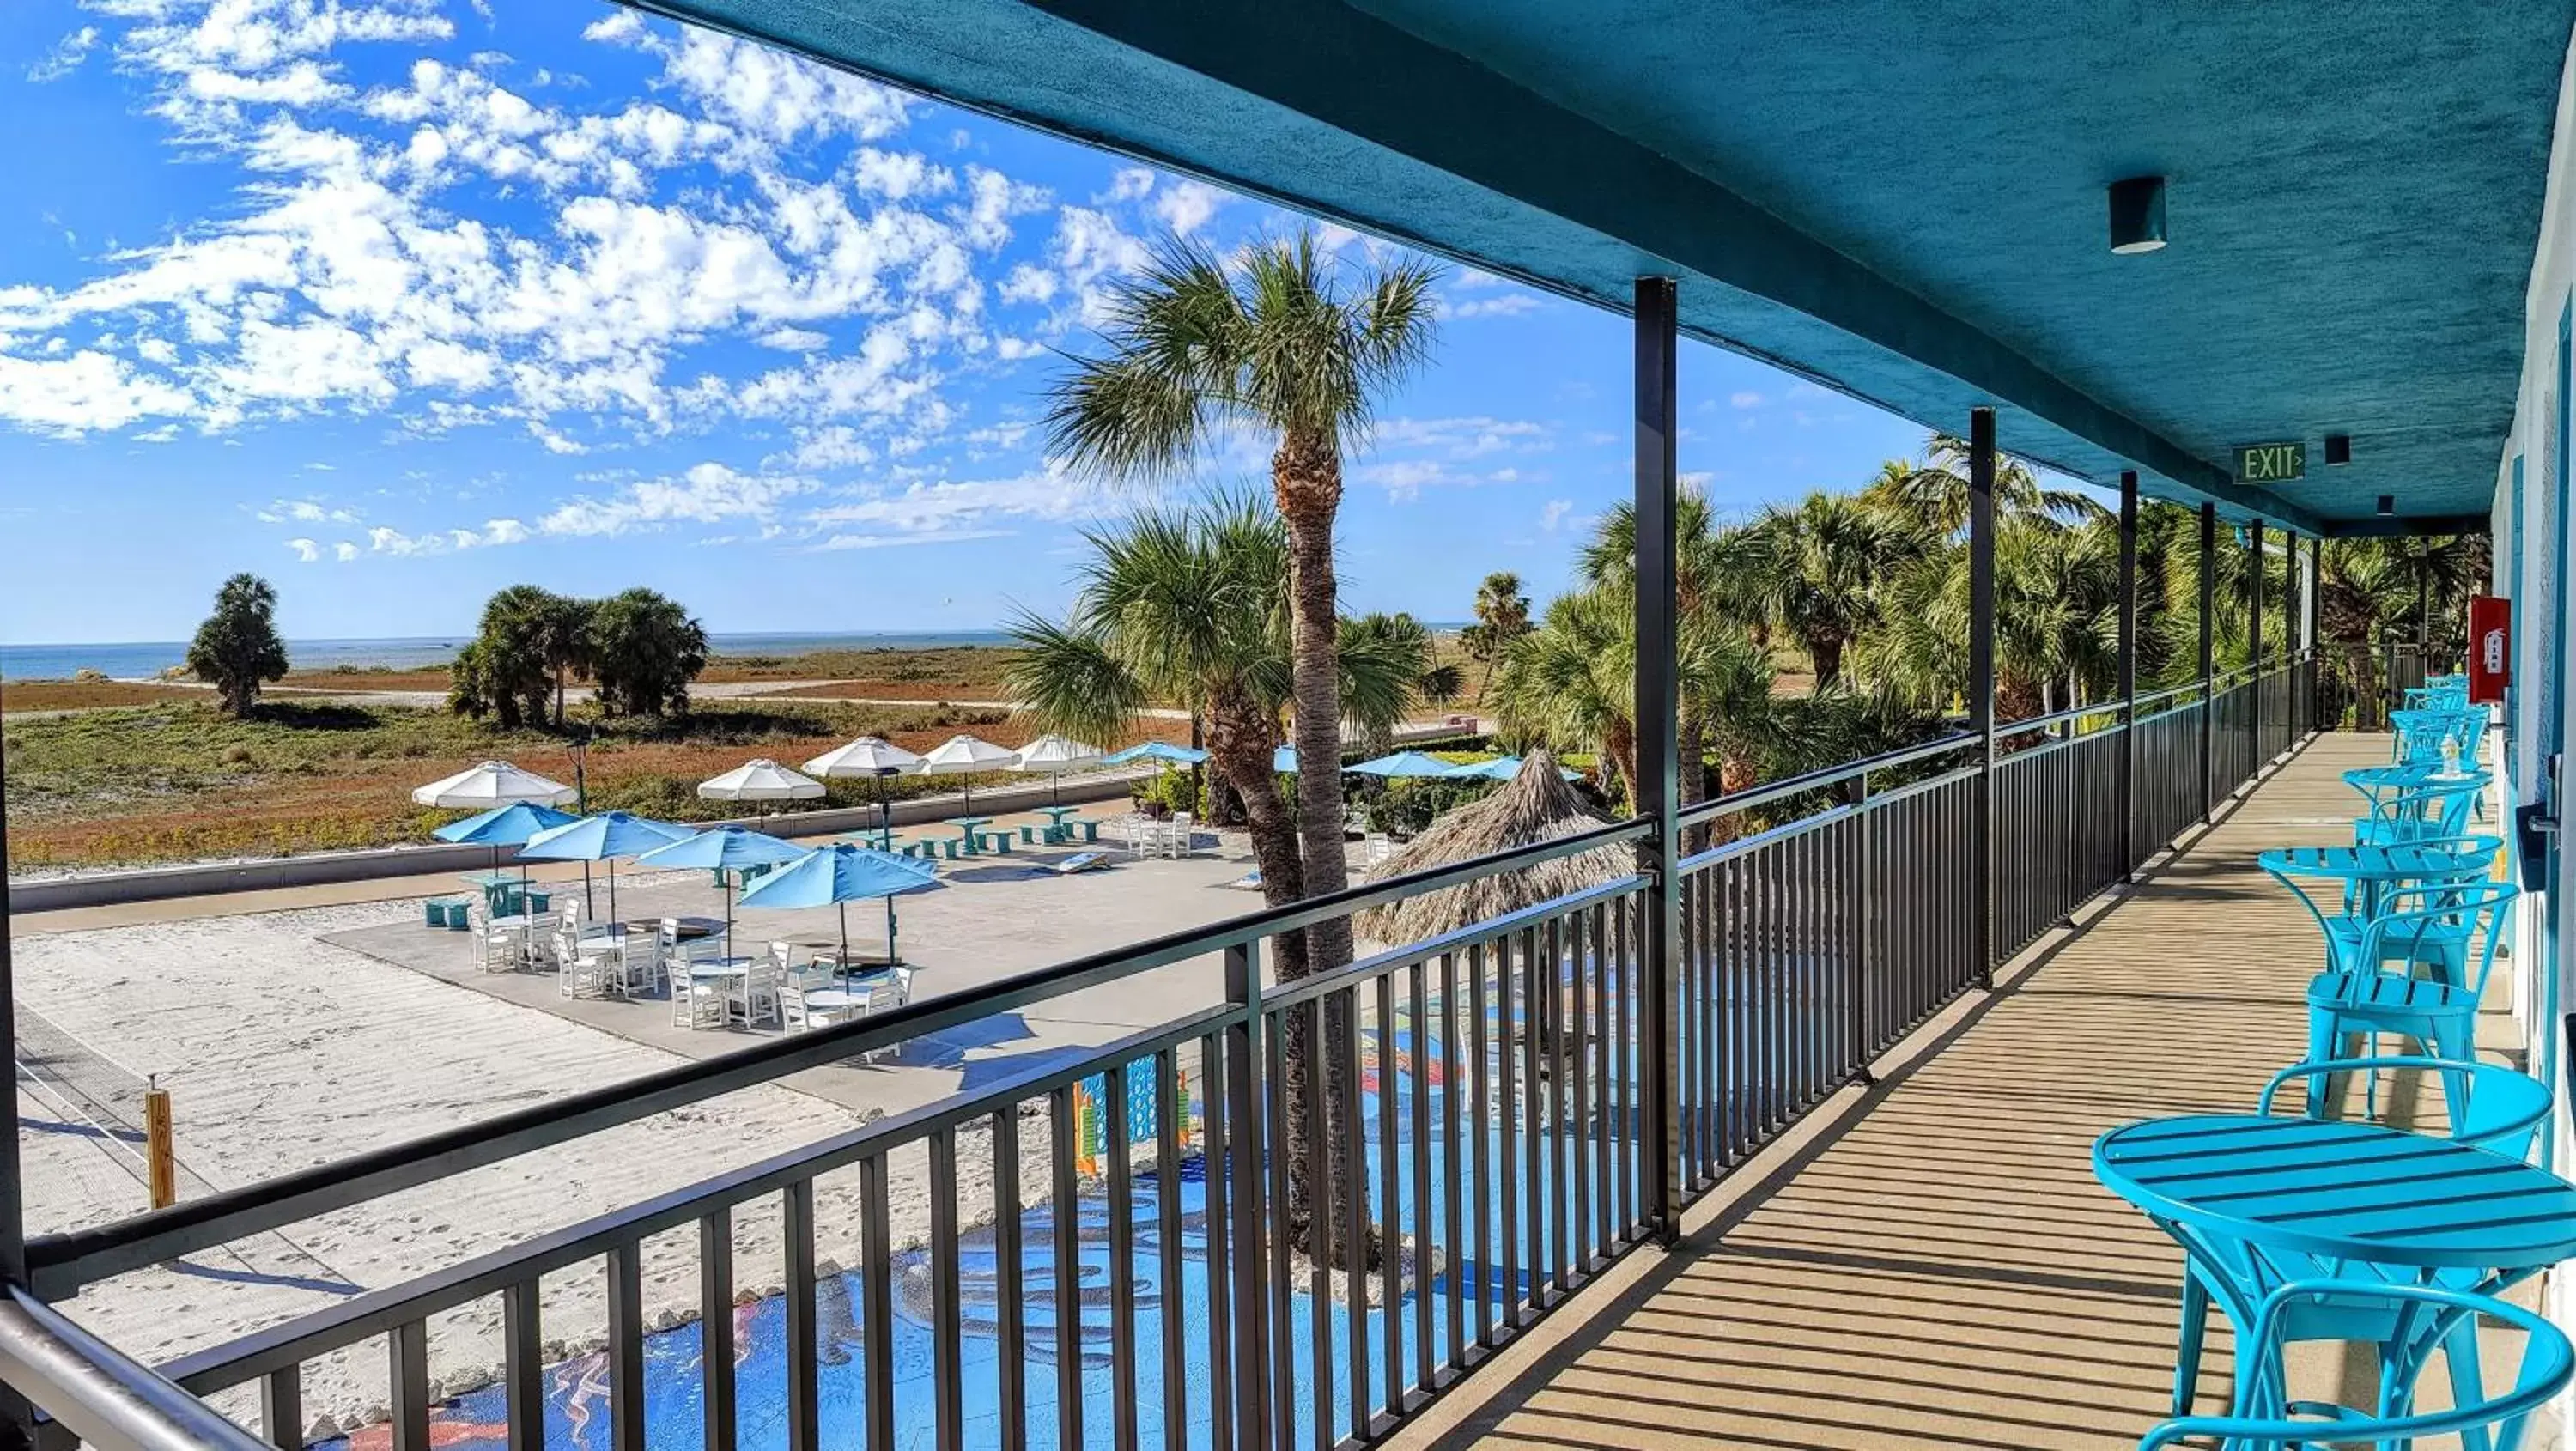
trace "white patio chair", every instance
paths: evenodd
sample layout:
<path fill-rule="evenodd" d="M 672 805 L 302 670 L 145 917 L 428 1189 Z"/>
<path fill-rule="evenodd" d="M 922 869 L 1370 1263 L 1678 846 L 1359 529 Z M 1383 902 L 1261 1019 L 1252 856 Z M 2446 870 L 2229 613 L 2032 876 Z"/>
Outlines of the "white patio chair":
<path fill-rule="evenodd" d="M 599 994 L 611 987 L 609 966 L 602 956 L 587 952 L 568 932 L 559 930 L 554 937 L 559 991 L 567 999 Z"/>
<path fill-rule="evenodd" d="M 703 1027 L 721 1027 L 725 1023 L 727 1010 L 724 995 L 712 984 L 692 982 L 683 970 L 670 974 L 670 998 L 673 1008 L 673 1026 L 694 1030 Z"/>
<path fill-rule="evenodd" d="M 1167 842 L 1167 854 L 1175 858 L 1187 857 L 1194 854 L 1195 847 L 1194 828 L 1194 814 L 1189 812 L 1175 812 L 1171 817 Z"/>
<path fill-rule="evenodd" d="M 640 992 L 658 991 L 665 982 L 665 956 L 658 932 L 639 926 L 627 926 L 620 938 L 630 990 Z"/>
<path fill-rule="evenodd" d="M 890 968 L 889 973 L 895 1000 L 893 1006 L 897 1007 L 908 1006 L 912 999 L 913 985 L 917 969 L 909 965 L 898 964 Z"/>
<path fill-rule="evenodd" d="M 746 1027 L 756 1028 L 764 1022 L 780 1025 L 783 1021 L 781 976 L 767 958 L 752 962 L 738 985 L 727 989 L 729 1018 L 739 1020 Z"/>

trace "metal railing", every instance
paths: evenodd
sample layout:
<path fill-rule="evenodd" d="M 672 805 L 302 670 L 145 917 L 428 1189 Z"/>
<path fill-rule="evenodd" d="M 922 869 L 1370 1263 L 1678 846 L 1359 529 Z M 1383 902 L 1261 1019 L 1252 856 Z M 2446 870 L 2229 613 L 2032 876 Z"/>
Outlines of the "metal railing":
<path fill-rule="evenodd" d="M 2121 803 L 2138 858 L 2207 812 L 2212 779 L 2232 790 L 2313 724 L 2314 671 L 2305 658 L 2230 682 L 2141 697 L 2133 726 L 2115 701 L 1998 728 L 2014 747 L 1980 783 L 1983 737 L 1965 733 L 1695 806 L 1678 819 L 1732 838 L 1679 861 L 1670 1044 L 1646 1041 L 1649 878 L 1633 874 L 1293 983 L 1265 984 L 1261 966 L 1283 935 L 1378 906 L 1646 838 L 1648 819 L 1242 917 L 465 1126 L 426 1140 L 26 1246 L 33 1284 L 48 1295 L 987 1016 L 1180 962 L 1221 969 L 1222 998 L 1152 1029 L 303 1316 L 163 1367 L 169 1382 L 199 1396 L 254 1385 L 270 1443 L 302 1444 L 306 1365 L 381 1338 L 395 1447 L 430 1446 L 432 1317 L 498 1300 L 502 1414 L 513 1446 L 543 1445 L 550 1392 L 541 1279 L 578 1271 L 604 1280 L 606 1425 L 620 1451 L 647 1443 L 647 1336 L 693 1334 L 693 1394 L 708 1448 L 735 1446 L 746 1394 L 778 1398 L 789 1448 L 819 1445 L 825 1406 L 855 1406 L 866 1445 L 1152 1444 L 1285 1451 L 1377 1436 L 1465 1374 L 1647 1235 L 1648 1176 L 1704 1191 L 2085 899 L 2123 878 Z M 778 1384 L 737 1382 L 737 1221 L 774 1212 L 783 1368 Z M 0 1316 L 0 1378 L 86 1437 L 90 1372 L 16 1351 Z M 846 1297 L 856 1335 L 850 1366 L 826 1366 L 817 1299 Z M 646 1285 L 694 1278 L 694 1329 L 656 1329 Z M 1961 843 L 1986 799 L 2004 869 L 1987 881 Z M 929 1205 L 924 1243 L 896 1254 L 897 1188 Z M 159 1382 L 103 1353 L 88 1364 L 150 1407 Z M 1670 1106 L 1678 1148 L 1670 1163 L 1640 1132 L 1653 1094 Z M 1989 962 L 1974 923 L 1994 922 Z"/>

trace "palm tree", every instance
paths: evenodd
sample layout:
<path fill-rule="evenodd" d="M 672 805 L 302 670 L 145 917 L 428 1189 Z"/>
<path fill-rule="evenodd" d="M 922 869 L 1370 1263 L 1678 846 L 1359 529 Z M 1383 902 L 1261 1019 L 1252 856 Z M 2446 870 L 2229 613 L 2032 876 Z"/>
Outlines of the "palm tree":
<path fill-rule="evenodd" d="M 1636 793 L 1635 662 L 1634 610 L 1628 593 L 1611 587 L 1597 586 L 1558 598 L 1547 607 L 1536 630 L 1514 641 L 1505 653 L 1489 696 L 1506 739 L 1520 745 L 1543 741 L 1560 749 L 1596 755 L 1604 793 L 1615 789 L 1633 802 Z"/>
<path fill-rule="evenodd" d="M 1807 653 L 1820 691 L 1840 682 L 1846 646 L 1873 623 L 1877 610 L 1874 591 L 1877 580 L 1907 553 L 1910 542 L 1885 514 L 1848 495 L 1815 490 L 1794 506 L 1772 506 L 1744 533 L 1760 569 L 1754 575 L 1759 612 Z"/>
<path fill-rule="evenodd" d="M 1489 573 L 1480 584 L 1473 606 L 1474 622 L 1462 631 L 1461 643 L 1469 657 L 1486 666 L 1483 687 L 1490 687 L 1497 664 L 1512 642 L 1531 631 L 1530 604 L 1517 574 L 1506 570 Z"/>
<path fill-rule="evenodd" d="M 1272 764 L 1284 711 L 1292 701 L 1292 549 L 1284 523 L 1265 503 L 1217 495 L 1192 506 L 1143 510 L 1117 526 L 1089 532 L 1076 600 L 1063 623 L 1024 614 L 1010 629 L 1021 652 L 1006 677 L 1015 704 L 1045 729 L 1104 742 L 1130 734 L 1150 702 L 1183 703 L 1204 722 L 1211 765 L 1242 801 L 1266 902 L 1284 906 L 1308 894 L 1312 869 Z M 1386 626 L 1343 621 L 1335 718 L 1399 710 L 1419 680 L 1424 646 L 1409 643 L 1390 617 Z M 1294 1240 L 1306 1245 L 1314 1208 L 1305 1130 L 1314 1059 L 1302 1014 L 1286 1018 L 1284 1107 Z M 1292 933 L 1276 938 L 1273 968 L 1284 981 L 1312 972 L 1313 938 Z M 1327 1133 L 1335 1184 L 1353 1185 L 1347 1143 Z M 1338 779 L 1338 754 L 1324 774 Z"/>
<path fill-rule="evenodd" d="M 1272 439 L 1271 484 L 1290 550 L 1293 731 L 1301 778 L 1296 807 L 1306 888 L 1319 896 L 1347 886 L 1339 757 L 1340 709 L 1333 534 L 1343 488 L 1342 455 L 1365 437 L 1378 402 L 1427 360 L 1434 339 L 1434 267 L 1414 258 L 1349 270 L 1326 251 L 1312 227 L 1245 248 L 1229 261 L 1203 245 L 1175 239 L 1158 250 L 1140 274 L 1116 288 L 1102 332 L 1105 353 L 1080 360 L 1051 389 L 1047 424 L 1051 455 L 1078 469 L 1120 480 L 1172 475 L 1199 461 L 1228 429 L 1249 428 Z M 1349 961 L 1351 932 L 1347 919 L 1308 928 L 1308 965 L 1319 972 Z"/>

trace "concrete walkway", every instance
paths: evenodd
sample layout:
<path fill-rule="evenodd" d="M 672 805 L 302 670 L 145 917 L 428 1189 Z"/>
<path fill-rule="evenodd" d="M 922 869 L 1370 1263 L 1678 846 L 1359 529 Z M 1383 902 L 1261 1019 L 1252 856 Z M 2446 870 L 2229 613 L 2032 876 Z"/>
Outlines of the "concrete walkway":
<path fill-rule="evenodd" d="M 2263 847 L 2344 840 L 2358 800 L 2337 773 L 2386 759 L 2386 737 L 2323 736 L 2128 893 L 2039 945 L 1998 978 L 1999 991 L 1964 1002 L 1881 1063 L 1878 1087 L 1853 1091 L 1695 1210 L 1677 1253 L 1635 1255 L 1412 1427 L 1397 1444 L 1571 1448 L 1992 1448 L 2003 1451 L 2122 1451 L 2165 1414 L 2174 1354 L 2180 1253 L 2136 1211 L 2100 1188 L 2089 1169 L 2090 1140 L 2119 1123 L 2163 1114 L 2248 1110 L 2268 1075 L 2301 1054 L 2306 1034 L 2301 992 L 2320 954 L 2314 924 L 2253 862 Z M 2214 1329 L 2203 1363 L 2203 1413 L 2222 1412 L 2230 1365 L 2225 1334 Z M 2351 1380 L 2369 1367 L 2308 1363 L 2293 1372 Z M 2536 1423 L 2526 1446 L 2556 1444 L 2553 1427 Z"/>

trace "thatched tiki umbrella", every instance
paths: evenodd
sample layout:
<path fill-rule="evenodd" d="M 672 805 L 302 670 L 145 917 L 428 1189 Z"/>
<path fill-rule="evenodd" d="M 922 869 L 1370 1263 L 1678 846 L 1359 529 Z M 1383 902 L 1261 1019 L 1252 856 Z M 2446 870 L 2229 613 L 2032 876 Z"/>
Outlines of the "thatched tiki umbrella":
<path fill-rule="evenodd" d="M 1381 867 L 1379 874 L 1390 876 L 1440 867 L 1573 835 L 1607 823 L 1568 786 L 1552 753 L 1542 747 L 1530 753 L 1513 777 L 1493 794 L 1444 814 Z M 1623 846 L 1605 846 L 1395 902 L 1360 914 L 1355 926 L 1366 937 L 1393 946 L 1452 933 L 1484 921 L 1611 881 L 1634 871 L 1633 855 Z"/>

